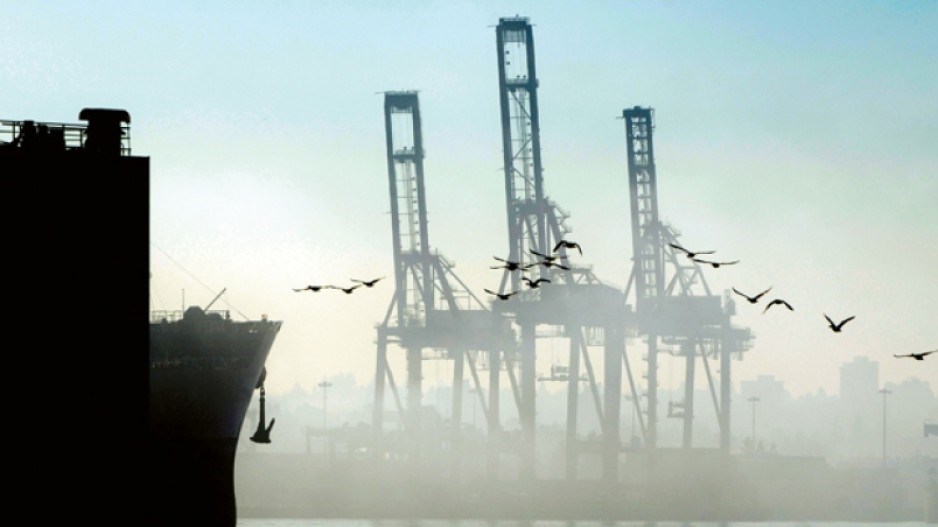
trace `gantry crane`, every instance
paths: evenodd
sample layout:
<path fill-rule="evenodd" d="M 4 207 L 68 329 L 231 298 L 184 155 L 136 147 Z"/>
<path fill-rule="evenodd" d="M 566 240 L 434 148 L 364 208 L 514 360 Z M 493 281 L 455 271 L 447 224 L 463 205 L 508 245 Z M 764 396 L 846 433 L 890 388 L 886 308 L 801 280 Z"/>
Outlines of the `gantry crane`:
<path fill-rule="evenodd" d="M 423 360 L 434 355 L 427 350 L 435 350 L 445 358 L 453 361 L 453 383 L 451 452 L 454 471 L 459 468 L 463 381 L 467 364 L 489 424 L 491 470 L 497 461 L 496 439 L 499 431 L 498 406 L 499 379 L 503 354 L 514 350 L 515 336 L 506 317 L 490 310 L 463 282 L 453 271 L 453 264 L 429 246 L 423 160 L 424 154 L 418 95 L 415 90 L 384 93 L 384 109 L 391 216 L 395 290 L 384 320 L 377 328 L 377 356 L 373 421 L 376 454 L 384 455 L 382 440 L 386 385 L 390 388 L 402 419 L 408 440 L 410 459 L 419 467 L 423 437 L 421 423 Z M 387 356 L 389 342 L 406 349 L 407 379 L 407 405 L 402 404 Z M 484 362 L 490 372 L 487 401 L 479 377 L 479 365 Z"/>
<path fill-rule="evenodd" d="M 645 446 L 653 449 L 658 446 L 657 434 L 658 422 L 657 374 L 660 343 L 676 347 L 676 354 L 685 358 L 684 400 L 669 408 L 669 414 L 683 418 L 683 448 L 692 448 L 694 410 L 693 401 L 695 368 L 698 356 L 703 366 L 720 427 L 720 449 L 729 453 L 730 431 L 731 356 L 741 357 L 742 352 L 748 349 L 753 338 L 748 328 L 737 328 L 732 325 L 731 318 L 735 313 L 735 303 L 729 294 L 725 294 L 722 304 L 719 296 L 712 294 L 700 264 L 673 247 L 680 244 L 678 231 L 660 220 L 659 214 L 653 138 L 653 109 L 636 107 L 623 110 L 622 116 L 626 123 L 633 259 L 625 294 L 628 299 L 633 288 L 638 333 L 647 339 L 647 402 L 646 406 L 647 424 L 640 420 Z M 640 417 L 643 413 L 639 388 L 630 375 L 629 381 L 632 402 Z M 719 398 L 707 359 L 719 357 L 720 365 Z M 674 406 L 680 408 L 680 412 L 673 413 Z"/>
<path fill-rule="evenodd" d="M 509 247 L 506 259 L 537 270 L 533 273 L 552 282 L 536 289 L 524 289 L 519 271 L 505 270 L 499 289 L 500 293 L 522 291 L 508 301 L 495 303 L 496 312 L 512 314 L 520 330 L 520 396 L 518 400 L 522 437 L 522 479 L 535 479 L 535 380 L 536 329 L 538 325 L 559 326 L 569 339 L 568 394 L 566 436 L 568 478 L 575 479 L 579 439 L 577 435 L 577 402 L 580 373 L 580 357 L 584 360 L 596 409 L 602 424 L 604 477 L 612 481 L 618 478 L 619 429 L 622 359 L 624 355 L 626 316 L 622 292 L 601 282 L 589 267 L 574 263 L 566 247 L 556 245 L 570 233 L 564 221 L 569 215 L 545 195 L 541 160 L 539 114 L 532 26 L 526 17 L 501 18 L 496 29 L 504 172 Z M 591 343 L 604 345 L 604 367 L 603 394 L 601 398 L 589 356 L 587 345 Z M 560 257 L 565 268 L 541 264 L 544 258 L 536 254 Z"/>

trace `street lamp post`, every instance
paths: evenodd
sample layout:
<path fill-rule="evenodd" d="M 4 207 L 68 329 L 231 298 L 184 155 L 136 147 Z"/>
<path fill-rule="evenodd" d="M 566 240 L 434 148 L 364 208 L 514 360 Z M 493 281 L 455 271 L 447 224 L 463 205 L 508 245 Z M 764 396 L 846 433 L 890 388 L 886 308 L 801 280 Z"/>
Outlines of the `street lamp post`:
<path fill-rule="evenodd" d="M 624 395 L 624 398 L 630 403 L 631 413 L 630 438 L 630 442 L 635 436 L 634 432 L 635 424 L 635 406 L 633 398 L 629 395 Z"/>
<path fill-rule="evenodd" d="M 471 388 L 469 391 L 471 399 L 472 409 L 473 409 L 472 416 L 472 425 L 474 430 L 476 426 L 476 409 L 477 403 L 475 397 L 478 392 L 476 388 Z"/>
<path fill-rule="evenodd" d="M 887 396 L 893 392 L 884 388 L 877 391 L 883 395 L 883 410 L 882 415 L 883 415 L 882 438 L 882 451 L 883 467 L 885 468 L 887 463 L 886 450 L 886 438 L 887 430 L 886 407 L 887 409 L 886 400 Z"/>
<path fill-rule="evenodd" d="M 752 422 L 751 443 L 753 454 L 756 450 L 755 434 L 756 422 L 756 403 L 760 401 L 760 397 L 753 396 L 747 399 L 752 403 Z"/>
<path fill-rule="evenodd" d="M 323 433 L 325 433 L 327 424 L 327 392 L 328 388 L 332 386 L 332 383 L 324 380 L 317 385 L 318 387 L 322 388 L 323 392 L 323 422 L 322 427 Z"/>

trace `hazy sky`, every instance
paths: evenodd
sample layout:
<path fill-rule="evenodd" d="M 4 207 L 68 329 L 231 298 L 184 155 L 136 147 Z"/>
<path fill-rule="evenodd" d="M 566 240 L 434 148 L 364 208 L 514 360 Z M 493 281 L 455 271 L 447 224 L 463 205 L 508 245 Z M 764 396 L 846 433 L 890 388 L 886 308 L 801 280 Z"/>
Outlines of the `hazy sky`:
<path fill-rule="evenodd" d="M 347 296 L 336 291 L 296 294 L 292 287 L 393 275 L 382 95 L 383 90 L 421 90 L 430 244 L 456 263 L 455 272 L 475 291 L 498 288 L 499 272 L 488 269 L 493 256 L 507 253 L 494 25 L 504 16 L 527 15 L 534 26 L 546 192 L 569 212 L 575 238 L 600 279 L 621 288 L 627 282 L 631 253 L 625 137 L 622 108 L 647 105 L 656 109 L 655 143 L 661 217 L 682 232 L 681 242 L 742 263 L 707 273 L 711 289 L 757 291 L 769 286 L 797 310 L 761 313 L 761 307 L 740 303 L 736 324 L 750 327 L 757 339 L 743 361 L 734 363 L 736 382 L 771 372 L 795 395 L 817 390 L 838 391 L 839 365 L 863 354 L 879 362 L 882 382 L 917 376 L 938 385 L 938 362 L 892 359 L 894 353 L 938 349 L 938 30 L 938 3 L 913 1 L 579 2 L 402 1 L 398 2 L 68 2 L 3 0 L 0 21 L 0 118 L 74 122 L 83 107 L 115 107 L 130 111 L 133 153 L 151 158 L 151 302 L 153 309 L 179 309 L 185 303 L 206 305 L 222 287 L 228 290 L 216 306 L 285 322 L 268 361 L 267 389 L 275 394 L 299 383 L 309 388 L 326 376 L 351 371 L 363 385 L 374 377 L 375 331 L 392 297 L 391 280 Z M 539 369 L 565 359 L 565 344 L 539 341 Z M 677 383 L 683 366 L 665 358 L 658 373 L 663 384 Z M 828 329 L 822 315 L 858 317 L 838 335 Z M 426 383 L 450 378 L 449 364 L 427 363 Z"/>

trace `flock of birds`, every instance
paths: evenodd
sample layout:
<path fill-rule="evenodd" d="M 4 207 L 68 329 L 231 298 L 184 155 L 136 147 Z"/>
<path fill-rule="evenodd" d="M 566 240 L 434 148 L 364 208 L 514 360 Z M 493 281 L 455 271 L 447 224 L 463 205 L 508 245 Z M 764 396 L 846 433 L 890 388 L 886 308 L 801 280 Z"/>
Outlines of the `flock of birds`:
<path fill-rule="evenodd" d="M 668 243 L 669 246 L 684 253 L 686 257 L 697 263 L 708 264 L 715 268 L 725 265 L 732 265 L 740 262 L 737 260 L 725 262 L 718 262 L 700 259 L 696 256 L 703 254 L 713 254 L 716 252 L 711 250 L 705 251 L 692 251 L 673 243 Z M 857 318 L 854 316 L 850 316 L 837 322 L 825 313 L 823 315 L 827 323 L 830 330 L 835 333 L 841 333 L 845 324 Z M 736 287 L 732 287 L 732 291 L 736 294 L 744 298 L 751 304 L 757 304 L 761 298 L 771 291 L 772 287 L 766 289 L 757 294 L 751 296 L 740 291 Z M 938 349 L 919 353 L 897 354 L 892 354 L 897 358 L 912 358 L 919 361 L 924 360 L 924 357 L 937 352 Z M 783 299 L 779 298 L 775 298 L 768 302 L 763 310 L 763 315 L 774 305 L 784 306 L 791 311 L 795 311 L 790 303 Z"/>
<path fill-rule="evenodd" d="M 530 253 L 539 258 L 536 262 L 524 265 L 520 262 L 508 260 L 493 256 L 494 260 L 501 261 L 503 265 L 491 266 L 490 269 L 506 269 L 510 271 L 525 271 L 540 266 L 547 268 L 556 268 L 570 271 L 570 267 L 559 262 L 559 260 L 567 259 L 567 256 L 559 252 L 561 248 L 576 249 L 582 256 L 582 247 L 576 242 L 561 239 L 554 247 L 551 256 L 531 249 Z M 521 280 L 531 289 L 538 289 L 542 283 L 551 283 L 551 279 L 539 278 L 533 279 L 522 275 Z M 486 288 L 485 292 L 496 297 L 500 300 L 506 301 L 522 291 L 519 290 L 503 293 L 496 292 Z"/>
<path fill-rule="evenodd" d="M 347 294 L 351 294 L 356 289 L 363 286 L 370 288 L 374 286 L 379 281 L 385 277 L 380 277 L 368 280 L 352 279 L 350 280 L 358 284 L 356 285 L 345 287 L 330 285 L 308 285 L 302 288 L 294 288 L 294 291 L 299 292 L 307 291 L 316 292 L 327 289 L 334 289 L 342 291 Z"/>
<path fill-rule="evenodd" d="M 505 269 L 511 272 L 518 271 L 523 272 L 539 266 L 569 270 L 571 268 L 559 261 L 568 259 L 566 255 L 559 252 L 561 248 L 575 249 L 582 255 L 582 247 L 576 242 L 561 239 L 553 248 L 552 254 L 548 255 L 534 250 L 529 251 L 539 259 L 529 264 L 493 256 L 501 265 L 491 266 L 490 269 Z M 371 288 L 385 276 L 368 280 L 350 279 L 355 285 L 344 287 L 333 285 L 308 285 L 302 288 L 294 288 L 296 292 L 312 291 L 317 292 L 328 289 L 336 289 L 348 294 L 361 287 Z M 674 243 L 668 243 L 670 247 L 684 253 L 686 257 L 695 262 L 716 268 L 737 264 L 740 260 L 726 261 L 715 261 L 698 258 L 699 255 L 708 255 L 717 252 L 712 250 L 702 251 L 693 251 Z M 830 330 L 835 333 L 841 333 L 845 325 L 857 317 L 852 315 L 837 322 L 825 313 L 824 317 Z M 734 286 L 731 291 L 745 299 L 751 304 L 756 304 L 773 289 L 772 286 L 754 295 L 749 295 L 739 290 Z M 536 289 L 545 283 L 551 283 L 550 279 L 539 277 L 534 279 L 522 275 L 521 280 L 531 289 Z M 793 305 L 781 298 L 774 298 L 767 302 L 762 314 L 764 314 L 773 306 L 784 306 L 790 311 L 794 311 Z M 938 352 L 938 349 L 919 353 L 893 354 L 897 358 L 910 358 L 921 361 L 927 356 Z M 505 302 L 522 291 L 498 292 L 485 288 L 485 292 Z"/>
<path fill-rule="evenodd" d="M 731 265 L 739 263 L 739 260 L 724 262 L 716 262 L 697 258 L 697 255 L 706 254 L 713 254 L 716 252 L 711 250 L 705 251 L 692 251 L 673 243 L 668 243 L 669 246 L 684 253 L 688 258 L 697 263 L 708 264 L 715 268 L 725 265 Z M 752 296 L 746 294 L 733 287 L 732 291 L 736 294 L 744 298 L 751 304 L 757 304 L 761 298 L 771 291 L 772 287 Z M 855 316 L 851 316 L 836 323 L 826 314 L 824 314 L 830 329 L 836 333 L 840 333 L 844 325 L 855 318 Z M 795 310 L 790 303 L 783 299 L 779 298 L 775 298 L 768 302 L 763 310 L 763 315 L 774 305 L 784 306 L 791 311 Z"/>

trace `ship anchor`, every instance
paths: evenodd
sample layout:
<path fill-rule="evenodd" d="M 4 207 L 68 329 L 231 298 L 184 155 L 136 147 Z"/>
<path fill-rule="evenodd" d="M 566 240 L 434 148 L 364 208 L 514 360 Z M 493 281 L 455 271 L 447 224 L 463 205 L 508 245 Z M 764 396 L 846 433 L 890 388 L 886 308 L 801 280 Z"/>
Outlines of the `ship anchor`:
<path fill-rule="evenodd" d="M 250 440 L 256 443 L 263 443 L 267 444 L 271 443 L 270 434 L 275 422 L 275 418 L 272 418 L 269 425 L 265 427 L 265 397 L 264 378 L 266 375 L 266 368 L 262 374 L 261 378 L 258 383 L 258 386 L 260 390 L 260 416 L 257 428 L 255 432 L 250 438 Z"/>

